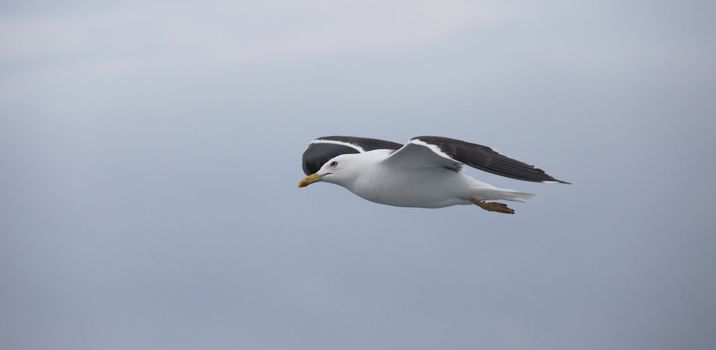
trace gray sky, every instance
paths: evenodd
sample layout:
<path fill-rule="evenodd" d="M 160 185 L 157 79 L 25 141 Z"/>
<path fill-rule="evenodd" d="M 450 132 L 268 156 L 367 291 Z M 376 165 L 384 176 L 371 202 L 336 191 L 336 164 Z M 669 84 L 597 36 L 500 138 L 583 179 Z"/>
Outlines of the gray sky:
<path fill-rule="evenodd" d="M 0 10 L 0 349 L 577 349 L 713 349 L 716 345 L 716 219 L 713 152 L 716 127 L 715 6 L 710 1 L 468 1 L 456 0 L 184 2 L 166 1 L 34 1 L 2 2 Z M 571 186 L 531 184 L 469 170 L 470 174 L 496 185 L 538 193 L 529 204 L 516 204 L 517 216 L 499 215 L 468 206 L 434 210 L 394 208 L 369 203 L 336 186 L 321 183 L 299 191 L 300 157 L 309 139 L 332 134 L 378 137 L 401 142 L 422 133 L 449 136 L 489 145 L 575 184 Z"/>

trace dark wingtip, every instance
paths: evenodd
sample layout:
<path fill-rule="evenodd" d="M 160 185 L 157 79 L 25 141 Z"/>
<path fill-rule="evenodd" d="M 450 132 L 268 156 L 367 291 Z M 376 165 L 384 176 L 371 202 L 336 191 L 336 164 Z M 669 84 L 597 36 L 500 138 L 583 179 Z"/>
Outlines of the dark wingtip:
<path fill-rule="evenodd" d="M 572 185 L 572 183 L 565 181 L 557 179 L 547 174 L 542 171 L 543 175 L 545 175 L 545 177 L 540 181 L 538 182 L 547 183 L 556 183 L 563 184 Z"/>

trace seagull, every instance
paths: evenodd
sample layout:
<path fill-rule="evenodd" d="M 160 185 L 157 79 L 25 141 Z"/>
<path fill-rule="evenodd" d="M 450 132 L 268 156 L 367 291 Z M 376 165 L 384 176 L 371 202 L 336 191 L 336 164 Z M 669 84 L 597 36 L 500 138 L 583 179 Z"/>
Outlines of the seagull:
<path fill-rule="evenodd" d="M 475 205 L 487 211 L 509 214 L 514 214 L 514 210 L 498 200 L 525 202 L 536 194 L 495 187 L 461 173 L 465 165 L 509 178 L 533 182 L 569 184 L 568 182 L 556 179 L 541 169 L 503 155 L 489 147 L 451 138 L 436 136 L 416 136 L 404 145 L 389 141 L 371 138 L 344 136 L 326 136 L 312 140 L 303 154 L 303 170 L 307 176 L 299 182 L 299 189 L 320 181 L 338 185 L 369 201 L 382 204 L 401 207 L 440 208 L 458 205 Z"/>

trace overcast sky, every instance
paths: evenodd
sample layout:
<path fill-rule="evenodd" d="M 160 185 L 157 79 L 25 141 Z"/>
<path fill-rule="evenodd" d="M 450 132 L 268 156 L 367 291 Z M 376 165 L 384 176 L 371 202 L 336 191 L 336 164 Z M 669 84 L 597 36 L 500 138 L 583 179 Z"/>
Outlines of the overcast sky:
<path fill-rule="evenodd" d="M 716 123 L 716 7 L 712 1 L 464 1 L 460 0 L 302 1 L 31 1 L 0 3 L 0 348 L 12 350 L 339 349 L 716 349 L 716 166 L 714 162 Z M 541 167 L 573 186 L 526 183 L 467 169 L 471 175 L 495 185 L 538 193 L 530 203 L 513 205 L 517 215 L 500 215 L 469 206 L 433 210 L 397 208 L 369 203 L 330 183 L 296 189 L 302 174 L 300 156 L 313 137 L 336 134 L 375 137 L 401 142 L 425 133 L 453 137 L 495 147 L 506 154 Z"/>

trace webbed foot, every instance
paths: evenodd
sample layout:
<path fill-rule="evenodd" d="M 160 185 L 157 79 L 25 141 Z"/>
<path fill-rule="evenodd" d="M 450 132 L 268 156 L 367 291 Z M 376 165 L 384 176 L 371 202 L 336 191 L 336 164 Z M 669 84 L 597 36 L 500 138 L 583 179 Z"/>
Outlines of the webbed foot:
<path fill-rule="evenodd" d="M 516 212 L 511 208 L 509 208 L 506 204 L 497 202 L 487 202 L 482 200 L 474 199 L 470 200 L 476 205 L 487 211 L 492 211 L 507 214 L 513 214 Z"/>

